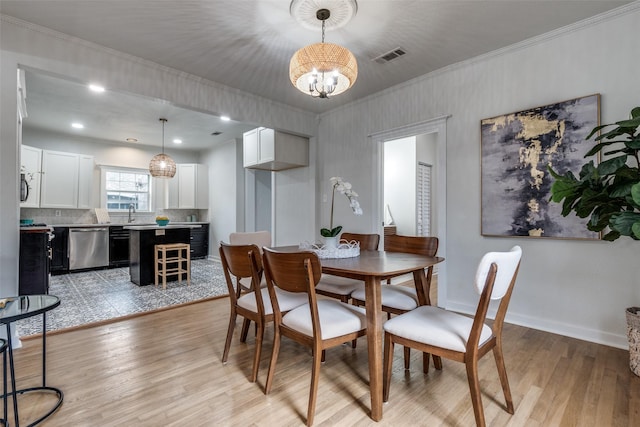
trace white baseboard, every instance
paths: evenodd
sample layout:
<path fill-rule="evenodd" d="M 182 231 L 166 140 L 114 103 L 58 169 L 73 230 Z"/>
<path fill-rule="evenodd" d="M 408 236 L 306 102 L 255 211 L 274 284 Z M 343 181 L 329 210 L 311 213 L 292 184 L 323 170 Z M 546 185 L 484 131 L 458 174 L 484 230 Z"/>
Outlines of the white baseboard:
<path fill-rule="evenodd" d="M 504 322 L 557 334 L 626 350 L 628 350 L 628 341 L 626 335 L 620 335 L 593 329 L 585 328 L 552 320 L 536 318 L 528 315 L 524 315 L 508 311 Z M 467 314 L 474 314 L 477 307 L 450 301 L 446 301 L 446 309 Z M 496 313 L 495 309 L 489 311 L 487 317 L 493 319 Z"/>

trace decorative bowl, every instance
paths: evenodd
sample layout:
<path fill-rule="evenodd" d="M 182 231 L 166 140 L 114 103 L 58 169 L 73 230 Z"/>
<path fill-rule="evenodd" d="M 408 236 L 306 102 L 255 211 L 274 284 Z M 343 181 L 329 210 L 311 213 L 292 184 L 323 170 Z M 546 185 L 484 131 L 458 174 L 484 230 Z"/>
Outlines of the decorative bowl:
<path fill-rule="evenodd" d="M 168 219 L 164 220 L 158 219 L 157 218 L 156 223 L 160 226 L 165 226 L 171 221 Z"/>

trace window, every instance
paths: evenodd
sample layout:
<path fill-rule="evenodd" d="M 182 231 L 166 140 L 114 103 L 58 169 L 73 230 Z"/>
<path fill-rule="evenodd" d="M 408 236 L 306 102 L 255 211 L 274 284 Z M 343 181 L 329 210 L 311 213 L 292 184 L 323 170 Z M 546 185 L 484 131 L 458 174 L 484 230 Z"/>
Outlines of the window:
<path fill-rule="evenodd" d="M 137 211 L 150 211 L 151 203 L 151 181 L 149 172 L 145 170 L 112 168 L 104 168 L 102 173 L 104 186 L 103 191 L 103 202 L 108 210 L 114 212 L 127 212 L 131 204 Z"/>

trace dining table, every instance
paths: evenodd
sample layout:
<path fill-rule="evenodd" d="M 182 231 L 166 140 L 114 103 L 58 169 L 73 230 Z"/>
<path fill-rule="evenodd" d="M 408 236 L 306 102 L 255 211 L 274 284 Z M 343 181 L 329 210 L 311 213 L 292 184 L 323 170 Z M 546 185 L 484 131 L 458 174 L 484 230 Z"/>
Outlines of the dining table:
<path fill-rule="evenodd" d="M 425 272 L 426 269 L 444 261 L 443 257 L 430 257 L 416 254 L 384 251 L 360 251 L 359 256 L 347 258 L 321 258 L 322 273 L 343 277 L 361 280 L 365 283 L 365 303 L 367 326 L 367 335 L 371 410 L 370 417 L 375 421 L 382 420 L 383 394 L 382 380 L 383 370 L 383 353 L 382 349 L 383 339 L 383 316 L 381 298 L 381 283 L 388 279 L 407 274 L 412 274 L 416 288 L 418 299 L 420 305 L 430 305 L 429 297 L 430 283 Z M 275 247 L 274 249 L 282 251 L 295 251 L 300 250 L 297 246 Z"/>

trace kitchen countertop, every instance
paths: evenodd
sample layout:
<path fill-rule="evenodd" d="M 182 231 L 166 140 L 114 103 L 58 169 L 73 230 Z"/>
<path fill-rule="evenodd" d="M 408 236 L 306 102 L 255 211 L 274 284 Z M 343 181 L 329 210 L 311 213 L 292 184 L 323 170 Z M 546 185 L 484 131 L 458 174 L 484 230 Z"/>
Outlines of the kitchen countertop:
<path fill-rule="evenodd" d="M 155 230 L 165 229 L 194 228 L 201 228 L 201 224 L 190 222 L 186 222 L 184 223 L 170 223 L 165 226 L 160 226 L 156 224 L 138 225 L 126 225 L 122 228 L 136 231 Z"/>
<path fill-rule="evenodd" d="M 53 227 L 49 226 L 20 226 L 20 232 L 28 232 L 39 233 L 48 232 L 52 231 Z"/>
<path fill-rule="evenodd" d="M 133 222 L 131 223 L 123 223 L 87 224 L 79 224 L 75 223 L 71 224 L 54 224 L 48 225 L 44 228 L 62 227 L 75 228 L 106 227 L 112 226 L 135 227 L 141 227 L 157 226 L 156 222 L 151 222 L 139 223 Z M 187 225 L 196 225 L 197 227 L 191 227 L 196 228 L 203 225 L 208 224 L 208 222 L 173 222 L 173 221 L 168 224 L 171 225 L 178 225 L 182 226 Z M 21 230 L 31 228 L 38 228 L 36 227 L 20 227 Z"/>

